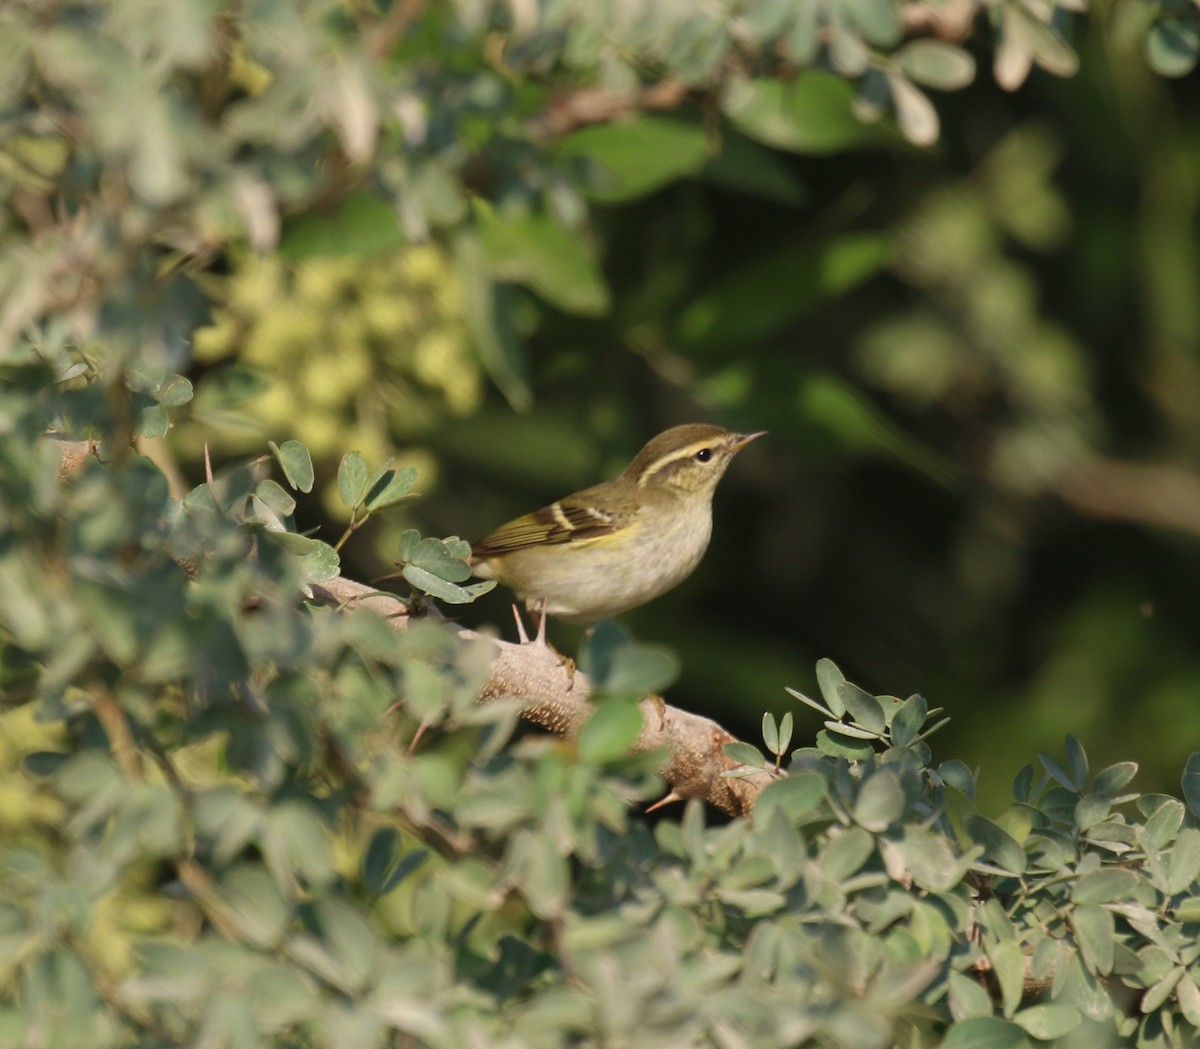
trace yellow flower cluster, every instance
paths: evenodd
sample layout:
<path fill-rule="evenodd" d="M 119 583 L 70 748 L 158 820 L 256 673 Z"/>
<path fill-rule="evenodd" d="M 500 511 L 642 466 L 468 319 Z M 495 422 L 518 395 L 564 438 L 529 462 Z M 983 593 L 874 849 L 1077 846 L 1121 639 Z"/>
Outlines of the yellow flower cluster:
<path fill-rule="evenodd" d="M 227 361 L 253 373 L 261 380 L 261 389 L 240 406 L 268 436 L 284 436 L 305 442 L 316 457 L 337 456 L 354 447 L 374 462 L 393 454 L 395 440 L 409 439 L 433 427 L 445 414 L 462 415 L 476 409 L 482 394 L 482 377 L 471 347 L 461 286 L 449 255 L 436 245 L 417 245 L 380 255 L 312 258 L 293 265 L 276 256 L 245 258 L 226 284 L 226 298 L 211 326 L 196 332 L 195 355 L 200 362 Z"/>

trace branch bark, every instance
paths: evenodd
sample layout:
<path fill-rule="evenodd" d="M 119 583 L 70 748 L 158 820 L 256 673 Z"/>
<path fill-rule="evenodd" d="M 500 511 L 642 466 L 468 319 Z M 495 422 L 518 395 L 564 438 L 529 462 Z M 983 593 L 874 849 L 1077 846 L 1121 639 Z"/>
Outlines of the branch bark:
<path fill-rule="evenodd" d="M 1195 472 L 1175 466 L 1133 463 L 1095 456 L 1059 479 L 1054 489 L 1059 497 L 1078 512 L 1090 517 L 1124 521 L 1157 527 L 1167 527 L 1200 536 L 1200 477 Z"/>
<path fill-rule="evenodd" d="M 662 750 L 670 754 L 660 772 L 671 786 L 670 800 L 697 797 L 733 815 L 750 813 L 760 792 L 775 776 L 767 771 L 747 777 L 726 778 L 721 774 L 737 765 L 723 753 L 723 747 L 737 739 L 714 721 L 667 704 L 659 695 L 642 699 L 643 729 L 630 749 L 635 753 Z M 494 646 L 497 651 L 479 701 L 516 699 L 524 703 L 521 716 L 554 734 L 569 738 L 576 734 L 592 713 L 592 686 L 585 674 L 575 670 L 573 676 L 549 648 L 500 641 L 448 622 L 444 625 L 466 642 L 483 641 Z M 370 609 L 383 616 L 397 631 L 408 628 L 407 607 L 400 599 L 349 579 L 340 578 L 312 587 L 317 598 L 339 606 L 355 605 Z"/>

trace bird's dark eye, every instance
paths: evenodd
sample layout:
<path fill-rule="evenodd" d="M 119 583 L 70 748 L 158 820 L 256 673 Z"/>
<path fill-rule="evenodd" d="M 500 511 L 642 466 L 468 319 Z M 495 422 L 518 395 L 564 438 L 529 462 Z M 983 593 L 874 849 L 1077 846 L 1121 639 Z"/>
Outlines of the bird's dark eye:
<path fill-rule="evenodd" d="M 697 461 L 703 463 L 710 461 L 713 455 L 713 450 L 710 448 L 704 448 L 695 453 L 694 458 Z"/>

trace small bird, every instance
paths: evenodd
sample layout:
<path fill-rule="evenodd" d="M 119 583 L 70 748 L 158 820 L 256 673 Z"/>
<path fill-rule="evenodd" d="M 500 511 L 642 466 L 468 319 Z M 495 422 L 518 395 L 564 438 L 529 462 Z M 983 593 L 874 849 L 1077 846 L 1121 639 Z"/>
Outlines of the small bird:
<path fill-rule="evenodd" d="M 682 582 L 697 566 L 710 542 L 713 492 L 735 454 L 766 431 L 740 435 L 710 424 L 689 424 L 672 428 L 651 439 L 619 477 L 571 495 L 509 522 L 472 545 L 471 565 L 476 577 L 498 580 L 522 598 L 531 611 L 549 615 L 577 624 L 590 624 L 647 603 Z"/>

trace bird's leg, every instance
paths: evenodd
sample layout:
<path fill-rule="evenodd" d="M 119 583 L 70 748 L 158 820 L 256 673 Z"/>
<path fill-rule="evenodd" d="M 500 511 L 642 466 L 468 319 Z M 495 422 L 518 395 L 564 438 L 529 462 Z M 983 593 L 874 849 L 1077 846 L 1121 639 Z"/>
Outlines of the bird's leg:
<path fill-rule="evenodd" d="M 521 614 L 519 606 L 514 602 L 512 609 L 520 644 L 524 645 L 530 642 Z"/>
<path fill-rule="evenodd" d="M 513 612 L 516 623 L 519 640 L 522 645 L 532 644 L 546 649 L 557 658 L 567 671 L 568 676 L 567 691 L 573 689 L 576 666 L 574 660 L 561 654 L 549 644 L 546 635 L 546 626 L 548 617 L 547 608 L 548 601 L 544 596 L 536 604 L 532 598 L 527 603 L 527 609 L 537 621 L 537 630 L 534 639 L 530 639 L 517 605 L 513 604 Z"/>

